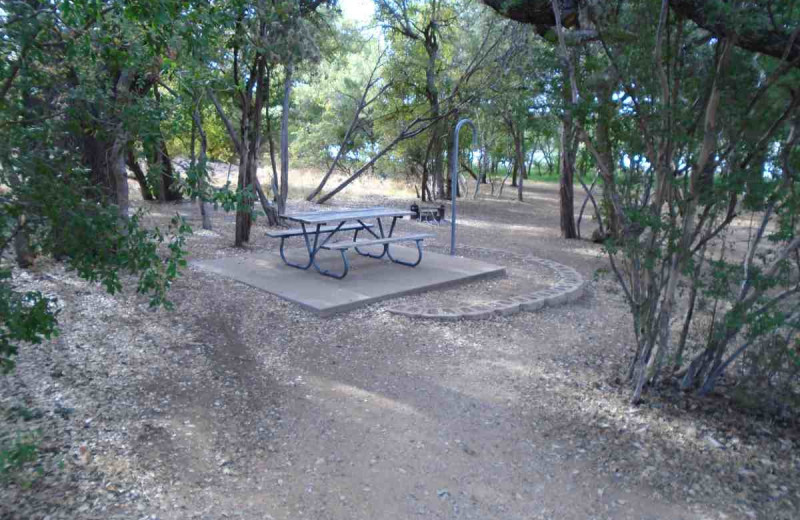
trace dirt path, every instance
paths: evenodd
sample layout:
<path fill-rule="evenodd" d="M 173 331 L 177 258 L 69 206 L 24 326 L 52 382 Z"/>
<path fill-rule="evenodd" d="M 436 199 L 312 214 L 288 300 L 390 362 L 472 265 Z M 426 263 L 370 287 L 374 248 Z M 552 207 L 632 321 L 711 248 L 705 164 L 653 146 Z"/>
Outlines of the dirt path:
<path fill-rule="evenodd" d="M 178 312 L 147 314 L 145 302 L 130 295 L 99 300 L 96 291 L 60 272 L 30 281 L 63 297 L 66 329 L 59 341 L 22 356 L 17 382 L 32 396 L 30 402 L 48 411 L 57 399 L 75 410 L 69 422 L 70 454 L 66 472 L 84 476 L 87 465 L 76 462 L 78 445 L 87 445 L 95 457 L 88 465 L 98 475 L 80 488 L 93 505 L 83 511 L 55 507 L 69 518 L 330 519 L 662 519 L 745 518 L 762 516 L 752 499 L 731 500 L 703 477 L 715 463 L 719 472 L 736 471 L 739 463 L 701 449 L 703 431 L 686 441 L 681 421 L 665 418 L 659 409 L 632 409 L 608 383 L 624 359 L 630 328 L 621 298 L 599 283 L 577 304 L 477 322 L 440 323 L 393 316 L 381 304 L 323 320 L 269 294 L 191 269 L 172 289 Z M 558 239 L 556 186 L 536 185 L 527 192 L 530 203 L 466 202 L 461 209 L 463 243 L 547 257 L 579 269 L 588 280 L 602 264 L 595 245 Z M 219 234 L 198 234 L 189 243 L 195 258 L 249 253 L 230 249 L 230 222 L 217 219 Z M 2 518 L 45 518 L 46 505 L 26 514 L 4 508 Z M 434 227 L 433 249 L 448 243 L 447 229 Z M 252 248 L 274 247 L 257 227 Z M 49 376 L 53 366 L 61 367 L 57 380 Z M 15 489 L 12 500 L 30 496 Z M 63 495 L 73 488 L 52 486 Z M 676 465 L 659 463 L 674 456 Z"/>
<path fill-rule="evenodd" d="M 591 468 L 573 458 L 575 448 L 537 432 L 536 406 L 522 401 L 547 399 L 546 390 L 537 395 L 521 390 L 536 371 L 530 359 L 548 355 L 540 349 L 520 348 L 509 341 L 508 323 L 498 323 L 481 330 L 469 325 L 416 324 L 386 320 L 377 328 L 368 321 L 349 330 L 338 322 L 327 336 L 322 330 L 327 323 L 306 323 L 307 331 L 296 331 L 285 359 L 292 379 L 275 388 L 270 371 L 261 369 L 257 348 L 246 348 L 247 339 L 233 331 L 242 327 L 209 314 L 206 322 L 215 331 L 224 330 L 225 344 L 218 343 L 209 360 L 222 377 L 207 382 L 196 392 L 174 394 L 163 419 L 175 425 L 193 424 L 192 435 L 179 426 L 168 450 L 188 453 L 195 475 L 188 481 L 180 476 L 186 472 L 186 459 L 164 465 L 162 449 L 154 452 L 153 469 L 182 481 L 171 488 L 172 512 L 164 512 L 164 518 L 182 518 L 201 513 L 215 519 L 224 513 L 250 518 L 317 518 L 559 518 L 683 518 L 688 509 L 663 506 L 637 489 L 627 491 L 611 479 L 591 477 Z M 169 396 L 169 389 L 161 389 L 161 398 Z M 376 319 L 366 311 L 361 319 Z"/>

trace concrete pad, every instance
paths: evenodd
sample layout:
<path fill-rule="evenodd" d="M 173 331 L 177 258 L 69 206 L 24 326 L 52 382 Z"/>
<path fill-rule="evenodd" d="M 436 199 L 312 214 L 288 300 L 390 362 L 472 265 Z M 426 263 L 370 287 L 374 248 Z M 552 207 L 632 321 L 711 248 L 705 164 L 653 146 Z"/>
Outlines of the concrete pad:
<path fill-rule="evenodd" d="M 347 252 L 351 265 L 349 274 L 341 281 L 321 275 L 312 268 L 305 271 L 286 266 L 277 253 L 265 253 L 244 257 L 233 257 L 191 262 L 201 269 L 227 277 L 265 291 L 297 304 L 322 316 L 327 316 L 384 300 L 492 277 L 504 275 L 506 268 L 476 260 L 434 253 L 424 250 L 422 262 L 413 268 L 393 263 L 386 259 L 377 260 L 361 256 L 352 251 Z M 320 268 L 342 272 L 342 262 L 338 252 L 322 250 L 317 258 Z M 416 260 L 416 248 L 392 246 L 392 253 L 395 258 L 408 261 Z M 307 263 L 308 254 L 305 248 L 287 250 L 287 258 L 296 263 Z"/>

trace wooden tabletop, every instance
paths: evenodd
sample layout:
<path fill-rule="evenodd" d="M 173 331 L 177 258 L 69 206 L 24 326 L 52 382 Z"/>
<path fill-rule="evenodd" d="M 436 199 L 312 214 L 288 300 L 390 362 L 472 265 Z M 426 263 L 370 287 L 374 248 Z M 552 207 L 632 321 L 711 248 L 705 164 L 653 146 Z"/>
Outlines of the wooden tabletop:
<path fill-rule="evenodd" d="M 373 207 L 350 210 L 340 210 L 296 213 L 280 215 L 288 220 L 306 224 L 324 224 L 330 222 L 338 222 L 350 220 L 357 220 L 375 218 L 411 216 L 415 213 L 409 210 L 380 207 Z"/>

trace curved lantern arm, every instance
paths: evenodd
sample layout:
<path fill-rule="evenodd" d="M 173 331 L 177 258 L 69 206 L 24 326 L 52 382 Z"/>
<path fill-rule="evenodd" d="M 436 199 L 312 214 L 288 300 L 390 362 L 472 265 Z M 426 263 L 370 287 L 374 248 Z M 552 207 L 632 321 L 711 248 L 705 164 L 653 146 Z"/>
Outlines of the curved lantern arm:
<path fill-rule="evenodd" d="M 451 151 L 451 158 L 450 162 L 451 166 L 450 178 L 451 182 L 451 237 L 450 256 L 455 255 L 456 225 L 456 203 L 458 188 L 458 177 L 457 179 L 458 165 L 459 135 L 462 126 L 466 124 L 470 126 L 472 130 L 472 146 L 477 148 L 478 142 L 478 134 L 476 125 L 469 119 L 461 119 L 457 124 L 454 131 L 453 148 Z"/>

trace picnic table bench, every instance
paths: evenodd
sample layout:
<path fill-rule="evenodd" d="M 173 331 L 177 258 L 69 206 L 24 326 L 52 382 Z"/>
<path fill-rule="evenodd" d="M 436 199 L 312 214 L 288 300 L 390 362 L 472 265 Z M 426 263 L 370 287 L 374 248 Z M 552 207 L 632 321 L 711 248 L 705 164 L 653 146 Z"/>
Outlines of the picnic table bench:
<path fill-rule="evenodd" d="M 322 234 L 346 231 L 355 231 L 353 240 L 357 240 L 358 232 L 362 230 L 374 226 L 370 224 L 354 223 L 356 224 L 347 224 L 343 226 L 322 226 L 317 230 L 308 231 L 303 228 L 296 228 L 274 231 L 269 231 L 265 234 L 272 238 L 281 238 L 279 253 L 282 259 L 287 265 L 304 269 L 308 269 L 310 264 L 303 266 L 291 263 L 285 256 L 285 239 L 294 237 L 303 236 L 306 234 Z"/>
<path fill-rule="evenodd" d="M 301 227 L 287 230 L 268 232 L 268 236 L 281 239 L 280 254 L 283 261 L 289 266 L 305 270 L 313 266 L 320 274 L 338 279 L 344 278 L 348 274 L 350 266 L 346 251 L 353 249 L 361 256 L 379 259 L 385 256 L 395 263 L 412 267 L 418 266 L 422 259 L 422 243 L 425 238 L 432 237 L 432 234 L 418 234 L 398 236 L 393 235 L 397 220 L 413 214 L 412 211 L 378 207 L 355 210 L 343 210 L 300 213 L 281 215 L 288 220 L 299 223 Z M 303 236 L 310 260 L 305 264 L 300 264 L 289 261 L 286 257 L 284 250 L 286 238 Z M 321 249 L 340 251 L 343 263 L 343 271 L 339 273 L 321 268 L 316 261 L 316 256 Z M 392 256 L 389 245 L 404 242 L 415 242 L 418 254 L 416 261 L 410 262 Z M 352 240 L 331 242 L 332 238 L 339 232 L 354 231 Z M 359 249 L 370 246 L 383 246 L 383 250 L 379 254 L 362 251 Z M 360 231 L 367 231 L 373 238 L 362 240 L 357 239 Z M 388 233 L 384 228 L 382 218 L 392 218 Z M 375 224 L 364 221 L 375 218 Z M 377 225 L 377 234 L 373 229 Z"/>

